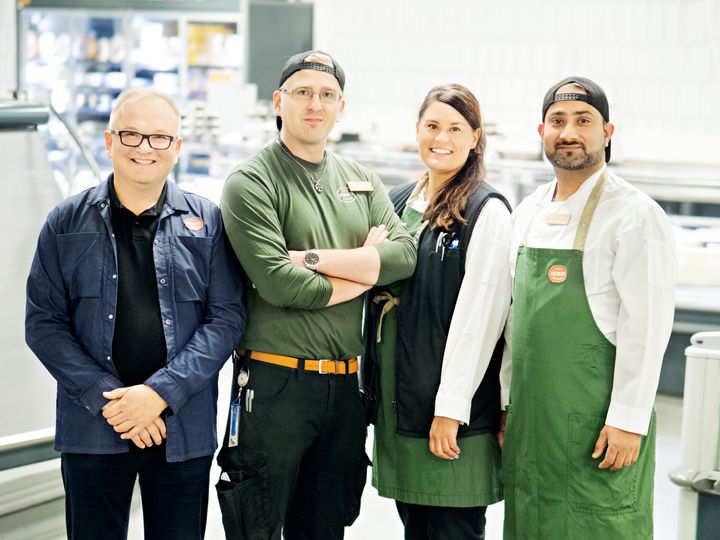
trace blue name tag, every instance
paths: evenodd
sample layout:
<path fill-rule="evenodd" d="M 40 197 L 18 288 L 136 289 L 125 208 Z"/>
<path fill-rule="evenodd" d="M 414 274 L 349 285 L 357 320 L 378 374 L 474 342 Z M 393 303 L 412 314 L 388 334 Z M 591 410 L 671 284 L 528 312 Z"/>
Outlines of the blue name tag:
<path fill-rule="evenodd" d="M 230 422 L 228 442 L 228 447 L 233 447 L 238 445 L 239 420 L 240 408 L 240 398 L 239 396 L 231 402 L 230 409 Z"/>

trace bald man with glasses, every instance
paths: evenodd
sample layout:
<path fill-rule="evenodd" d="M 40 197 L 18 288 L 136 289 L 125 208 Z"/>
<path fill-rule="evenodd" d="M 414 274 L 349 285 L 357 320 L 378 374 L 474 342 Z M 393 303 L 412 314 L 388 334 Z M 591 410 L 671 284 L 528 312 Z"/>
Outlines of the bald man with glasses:
<path fill-rule="evenodd" d="M 219 209 L 208 200 L 182 191 L 167 178 L 182 149 L 178 108 L 168 96 L 152 90 L 138 89 L 121 93 L 113 109 L 104 142 L 114 170 L 106 181 L 66 200 L 51 211 L 41 232 L 27 284 L 26 341 L 57 382 L 57 418 L 55 449 L 61 453 L 61 467 L 66 496 L 67 536 L 71 539 L 126 539 L 134 483 L 139 477 L 146 539 L 199 539 L 204 536 L 211 460 L 217 446 L 216 425 L 217 373 L 241 338 L 245 321 L 239 268 L 225 235 Z"/>

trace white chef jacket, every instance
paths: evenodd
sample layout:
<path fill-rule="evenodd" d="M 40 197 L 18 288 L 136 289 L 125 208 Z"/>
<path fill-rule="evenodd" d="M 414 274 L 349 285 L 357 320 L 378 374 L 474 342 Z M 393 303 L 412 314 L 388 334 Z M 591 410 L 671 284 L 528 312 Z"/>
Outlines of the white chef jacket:
<path fill-rule="evenodd" d="M 511 295 L 510 258 L 511 220 L 507 207 L 499 199 L 491 198 L 486 203 L 477 220 L 468 244 L 465 261 L 465 273 L 454 310 L 444 352 L 440 383 L 435 402 L 435 415 L 456 419 L 466 424 L 470 421 L 471 401 L 485 374 L 497 342 L 502 334 L 508 314 Z M 420 182 L 407 204 L 419 212 L 424 212 L 427 207 L 423 194 L 424 182 Z"/>
<path fill-rule="evenodd" d="M 590 308 L 598 328 L 616 348 L 613 387 L 605 424 L 635 433 L 646 434 L 659 379 L 663 356 L 672 330 L 677 263 L 673 233 L 669 220 L 657 203 L 627 182 L 608 171 L 606 182 L 588 232 L 583 259 L 584 282 Z M 517 207 L 513 214 L 513 232 L 511 256 L 511 269 L 514 276 L 517 251 L 527 235 L 527 246 L 535 248 L 572 249 L 580 216 L 591 192 L 605 167 L 583 182 L 578 191 L 564 201 L 553 202 L 557 180 L 540 187 Z M 501 371 L 502 405 L 508 404 L 512 369 L 510 315 L 505 333 L 506 343 Z M 549 214 L 568 214 L 572 216 L 568 225 L 549 225 L 546 220 Z"/>

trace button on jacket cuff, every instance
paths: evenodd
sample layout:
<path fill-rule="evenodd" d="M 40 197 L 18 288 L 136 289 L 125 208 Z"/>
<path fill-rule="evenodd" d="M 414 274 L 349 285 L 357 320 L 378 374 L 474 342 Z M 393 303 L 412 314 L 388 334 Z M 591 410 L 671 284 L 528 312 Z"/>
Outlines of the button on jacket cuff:
<path fill-rule="evenodd" d="M 121 381 L 111 374 L 106 375 L 98 383 L 86 390 L 79 400 L 82 405 L 95 416 L 98 416 L 103 406 L 109 402 L 101 393 L 111 391 L 117 388 L 121 388 L 125 386 Z"/>

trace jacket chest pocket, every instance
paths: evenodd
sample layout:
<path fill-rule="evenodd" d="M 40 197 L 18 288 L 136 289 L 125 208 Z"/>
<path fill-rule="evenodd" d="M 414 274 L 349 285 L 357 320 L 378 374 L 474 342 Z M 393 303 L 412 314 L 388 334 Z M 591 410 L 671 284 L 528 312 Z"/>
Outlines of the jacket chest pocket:
<path fill-rule="evenodd" d="M 212 237 L 173 236 L 169 238 L 171 250 L 172 266 L 175 289 L 175 299 L 179 302 L 204 302 L 206 298 L 206 289 L 209 283 L 211 254 L 212 248 Z"/>
<path fill-rule="evenodd" d="M 56 237 L 60 268 L 70 299 L 97 297 L 101 297 L 102 283 L 102 276 L 104 264 L 104 234 L 95 232 L 85 232 L 81 233 L 61 234 Z"/>

